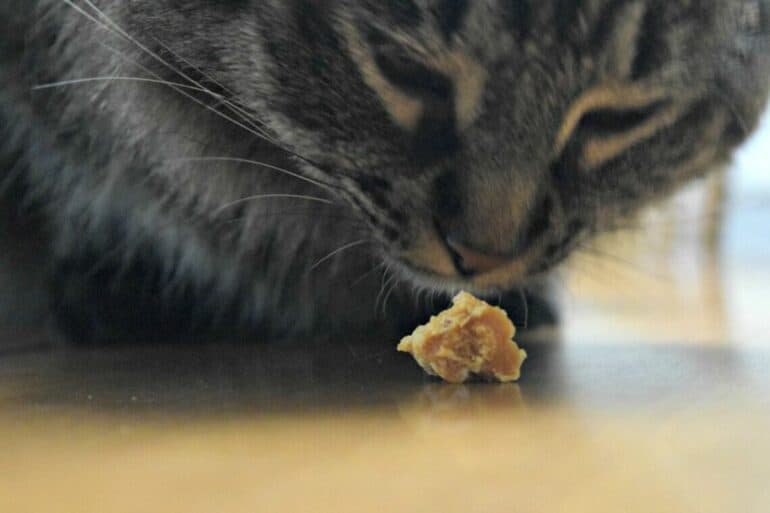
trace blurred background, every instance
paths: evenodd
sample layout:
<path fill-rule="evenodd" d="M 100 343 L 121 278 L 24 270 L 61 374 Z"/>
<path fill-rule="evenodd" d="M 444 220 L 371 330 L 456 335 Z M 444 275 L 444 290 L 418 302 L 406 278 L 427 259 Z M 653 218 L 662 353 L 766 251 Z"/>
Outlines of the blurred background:
<path fill-rule="evenodd" d="M 569 342 L 605 344 L 648 342 L 765 345 L 769 344 L 770 315 L 770 116 L 766 115 L 759 131 L 738 153 L 732 165 L 721 173 L 692 185 L 672 199 L 645 212 L 640 220 L 639 229 L 621 232 L 598 242 L 594 251 L 573 258 L 557 280 L 564 310 L 563 338 Z"/>

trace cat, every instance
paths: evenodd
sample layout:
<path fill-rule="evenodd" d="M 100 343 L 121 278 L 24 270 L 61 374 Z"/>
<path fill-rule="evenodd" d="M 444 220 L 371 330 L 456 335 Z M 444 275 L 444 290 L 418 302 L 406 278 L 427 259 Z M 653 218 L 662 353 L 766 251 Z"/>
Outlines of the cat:
<path fill-rule="evenodd" d="M 595 236 L 623 226 L 641 207 L 665 197 L 725 161 L 756 126 L 770 91 L 770 2 L 764 0 L 94 0 L 5 0 L 0 6 L 0 168 L 5 200 L 46 238 L 43 254 L 52 310 L 61 329 L 74 340 L 91 341 L 189 334 L 213 327 L 275 337 L 423 319 L 433 297 L 444 298 L 461 289 L 510 304 L 512 315 L 521 317 L 527 299 L 538 303 L 540 283 L 569 255 L 584 248 Z"/>

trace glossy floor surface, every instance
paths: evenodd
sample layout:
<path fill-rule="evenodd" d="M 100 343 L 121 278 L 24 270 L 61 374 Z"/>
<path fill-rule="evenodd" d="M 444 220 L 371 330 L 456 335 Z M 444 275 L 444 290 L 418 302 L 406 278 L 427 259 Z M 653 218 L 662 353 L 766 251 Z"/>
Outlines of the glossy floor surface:
<path fill-rule="evenodd" d="M 0 513 L 382 512 L 765 513 L 770 506 L 770 245 L 770 194 L 756 185 L 742 188 L 735 179 L 725 215 L 698 216 L 699 222 L 688 221 L 694 206 L 708 196 L 709 185 L 685 201 L 688 206 L 658 213 L 646 238 L 610 243 L 602 250 L 625 253 L 565 271 L 565 320 L 560 332 L 543 333 L 540 341 L 525 343 L 529 355 L 520 384 L 448 386 L 426 378 L 407 356 L 394 352 L 395 341 L 359 337 L 264 344 L 78 350 L 51 345 L 37 329 L 0 332 Z M 750 176 L 770 176 L 757 168 L 769 138 L 754 143 L 753 166 Z M 725 230 L 716 246 L 708 235 L 714 226 Z M 707 235 L 696 241 L 688 240 L 696 230 Z"/>
<path fill-rule="evenodd" d="M 708 348 L 670 345 L 562 346 L 540 342 L 532 346 L 520 385 L 443 385 L 427 379 L 402 354 L 352 353 L 338 345 L 309 352 L 301 347 L 213 347 L 82 351 L 59 350 L 3 356 L 0 363 L 0 510 L 17 513 L 57 511 L 90 512 L 418 511 L 681 512 L 767 512 L 770 461 L 770 352 L 762 349 Z"/>

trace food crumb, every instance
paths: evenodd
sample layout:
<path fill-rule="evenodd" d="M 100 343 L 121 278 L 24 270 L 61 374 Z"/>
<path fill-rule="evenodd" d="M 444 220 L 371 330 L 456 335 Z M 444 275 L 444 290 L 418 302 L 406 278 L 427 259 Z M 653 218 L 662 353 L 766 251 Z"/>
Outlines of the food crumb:
<path fill-rule="evenodd" d="M 492 381 L 507 382 L 519 380 L 521 367 L 527 355 L 513 340 L 515 327 L 503 309 L 492 306 L 466 292 L 462 292 L 454 297 L 452 307 L 431 318 L 427 325 L 419 326 L 412 334 L 402 339 L 397 349 L 411 354 L 422 368 L 429 374 L 440 377 L 449 383 L 463 383 L 473 376 Z"/>

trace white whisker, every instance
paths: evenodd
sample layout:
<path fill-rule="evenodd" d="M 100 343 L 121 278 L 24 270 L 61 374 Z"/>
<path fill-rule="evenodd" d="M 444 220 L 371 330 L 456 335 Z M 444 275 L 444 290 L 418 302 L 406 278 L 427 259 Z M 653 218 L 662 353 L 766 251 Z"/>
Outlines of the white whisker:
<path fill-rule="evenodd" d="M 219 157 L 214 156 L 212 157 L 196 157 L 172 159 L 168 160 L 171 162 L 183 162 L 187 161 L 192 162 L 228 162 L 248 164 L 257 166 L 276 171 L 323 188 L 326 189 L 331 189 L 330 185 L 324 183 L 305 176 L 277 166 L 267 163 L 241 158 Z"/>
<path fill-rule="evenodd" d="M 191 83 L 213 95 L 207 88 L 180 70 L 176 68 L 161 57 L 143 45 L 124 30 L 89 0 L 83 0 L 98 17 L 79 6 L 71 0 L 61 0 L 67 5 L 86 18 L 104 29 L 123 38 L 136 46 L 165 67 Z M 269 134 L 256 127 L 251 127 L 238 120 L 203 102 L 180 87 L 174 86 L 169 86 L 181 95 L 208 110 L 223 119 L 259 138 L 266 141 L 290 155 L 320 170 L 325 172 L 322 166 L 310 159 L 297 153 L 276 140 Z M 254 125 L 254 120 L 245 111 L 226 99 L 224 103 L 247 123 Z M 159 75 L 138 64 L 149 73 L 159 79 Z"/>
<path fill-rule="evenodd" d="M 353 281 L 350 286 L 351 289 L 360 283 L 374 272 L 379 269 L 385 266 L 385 262 L 380 262 L 379 264 L 375 264 L 367 271 Z"/>
<path fill-rule="evenodd" d="M 192 86 L 179 83 L 155 79 L 139 77 L 117 76 L 99 76 L 97 77 L 90 77 L 66 80 L 55 82 L 41 84 L 33 86 L 31 90 L 40 90 L 66 86 L 95 82 L 116 81 L 124 81 L 141 82 L 165 85 L 203 92 L 210 94 L 214 94 L 209 91 Z"/>
<path fill-rule="evenodd" d="M 199 87 L 206 89 L 201 84 L 186 74 L 169 63 L 129 34 L 121 27 L 89 0 L 81 0 L 86 4 L 91 7 L 98 16 L 103 19 L 105 23 L 117 33 L 172 71 Z M 62 0 L 68 4 L 74 6 L 72 0 Z"/>
<path fill-rule="evenodd" d="M 159 55 L 148 48 L 133 37 L 121 27 L 89 0 L 82 0 L 88 5 L 117 33 L 146 53 L 154 59 L 172 71 L 188 81 L 222 101 L 232 110 L 243 118 L 244 121 L 250 124 L 254 124 L 254 120 L 242 112 L 236 112 L 233 104 L 225 99 L 220 95 L 216 95 L 202 84 L 164 59 Z M 171 50 L 155 38 L 152 38 L 162 47 L 175 57 L 183 61 L 202 74 L 205 78 L 210 78 L 193 65 Z M 262 131 L 257 125 L 252 128 L 268 141 L 272 143 L 276 142 L 267 134 Z M 208 106 L 206 107 L 218 112 L 215 108 Z M 70 0 L 63 0 L 66 2 L 71 5 Z"/>
<path fill-rule="evenodd" d="M 264 138 L 268 140 L 273 144 L 280 145 L 259 126 L 258 121 L 253 118 L 249 113 L 224 97 L 204 87 L 199 91 L 213 97 L 221 104 L 225 106 L 242 120 L 247 123 L 254 129 L 260 132 Z M 118 50 L 103 42 L 98 42 L 98 44 L 123 60 L 137 67 L 157 79 L 162 80 L 161 76 Z M 222 86 L 217 83 L 221 88 L 227 92 L 232 93 Z M 173 54 L 171 49 L 166 50 Z M 215 103 L 212 107 L 217 108 Z M 183 60 L 180 56 L 176 56 Z M 190 66 L 194 67 L 191 63 Z"/>
<path fill-rule="evenodd" d="M 387 303 L 391 295 L 401 282 L 401 280 L 395 279 L 392 285 L 384 297 L 382 311 L 383 315 L 387 315 Z"/>
<path fill-rule="evenodd" d="M 366 239 L 362 239 L 357 241 L 347 244 L 335 250 L 322 258 L 315 263 L 311 266 L 310 271 L 314 270 L 340 253 L 344 251 L 361 245 L 370 242 Z"/>
<path fill-rule="evenodd" d="M 383 297 L 386 292 L 386 290 L 390 285 L 397 277 L 395 272 L 391 273 L 391 267 L 392 266 L 388 265 L 385 270 L 383 274 L 383 279 L 381 283 L 381 287 L 375 302 L 375 312 L 379 312 L 379 307 L 380 301 Z"/>
<path fill-rule="evenodd" d="M 295 194 L 260 194 L 258 195 L 248 196 L 224 205 L 214 211 L 214 216 L 215 216 L 228 209 L 247 202 L 263 199 L 274 199 L 278 198 L 291 199 L 299 199 L 327 204 L 334 204 L 333 201 L 323 198 L 311 196 Z"/>
<path fill-rule="evenodd" d="M 109 32 L 118 33 L 90 13 L 86 11 L 82 8 L 70 0 L 61 0 L 66 4 L 82 15 L 96 24 L 107 30 Z"/>
<path fill-rule="evenodd" d="M 188 66 L 215 85 L 219 87 L 229 94 L 234 96 L 234 92 L 216 80 L 186 59 L 174 51 L 157 38 L 153 37 L 151 38 L 162 48 L 175 58 Z"/>
<path fill-rule="evenodd" d="M 134 38 L 124 30 L 89 0 L 83 0 L 104 22 L 101 21 L 72 2 L 72 0 L 61 0 L 65 3 L 90 20 L 112 32 L 121 36 L 167 68 L 201 89 L 208 90 L 201 84 L 182 71 L 178 69 Z M 191 100 L 254 135 L 274 144 L 276 143 L 269 136 L 254 129 L 224 114 L 215 108 L 201 101 L 184 91 L 173 86 L 170 86 L 181 94 Z"/>
<path fill-rule="evenodd" d="M 221 112 L 215 108 L 203 102 L 191 95 L 180 89 L 175 89 L 179 93 L 218 116 L 232 123 L 238 127 L 243 129 L 261 139 L 267 140 L 269 143 L 275 144 L 273 140 L 268 136 L 251 128 L 239 121 Z"/>
<path fill-rule="evenodd" d="M 740 112 L 735 103 L 730 97 L 730 96 L 723 91 L 722 88 L 717 85 L 712 90 L 715 94 L 723 103 L 733 115 L 738 123 L 744 135 L 751 134 L 752 130 L 744 115 Z"/>
<path fill-rule="evenodd" d="M 159 40 L 153 37 L 157 44 L 159 45 L 176 59 L 182 62 L 194 70 L 202 76 L 234 98 L 236 95 L 233 91 L 225 86 L 183 57 Z M 244 109 L 239 106 L 235 103 L 220 95 L 220 102 L 227 107 L 233 112 L 238 115 L 246 122 L 255 129 L 260 131 L 264 128 L 265 124 L 251 115 Z"/>

